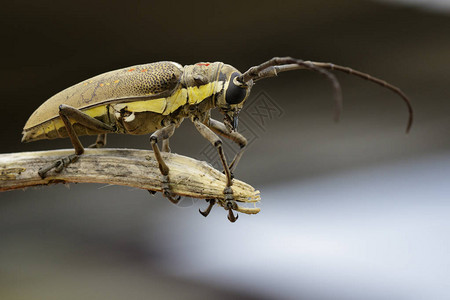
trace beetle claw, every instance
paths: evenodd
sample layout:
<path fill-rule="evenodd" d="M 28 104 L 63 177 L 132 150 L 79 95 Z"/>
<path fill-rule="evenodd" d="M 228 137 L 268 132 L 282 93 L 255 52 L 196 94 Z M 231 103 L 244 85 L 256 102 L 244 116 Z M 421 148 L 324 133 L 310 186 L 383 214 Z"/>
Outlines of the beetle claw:
<path fill-rule="evenodd" d="M 202 211 L 199 209 L 200 214 L 204 216 L 205 217 L 207 217 L 211 211 L 213 207 L 216 202 L 216 200 L 214 199 L 206 199 L 207 202 L 209 202 L 209 205 L 205 211 Z"/>
<path fill-rule="evenodd" d="M 236 202 L 232 201 L 233 200 L 229 200 L 226 202 L 226 206 L 225 209 L 228 210 L 228 216 L 227 216 L 229 221 L 233 223 L 238 219 L 238 215 L 236 213 L 236 216 L 234 215 L 233 210 L 237 209 L 238 206 L 237 206 Z"/>
<path fill-rule="evenodd" d="M 233 210 L 235 210 L 239 207 L 233 199 L 233 192 L 231 186 L 226 186 L 223 192 L 224 194 L 226 203 L 224 207 L 226 211 L 227 209 L 228 211 L 228 220 L 233 223 L 238 219 L 238 215 L 236 213 L 236 216 L 234 215 Z"/>
<path fill-rule="evenodd" d="M 173 194 L 169 189 L 164 189 L 163 191 L 163 195 L 170 201 L 175 204 L 178 204 L 181 198 L 181 196 Z"/>
<path fill-rule="evenodd" d="M 228 212 L 228 216 L 227 217 L 230 222 L 234 223 L 238 218 L 239 217 L 237 213 L 236 216 L 234 215 L 233 210 L 230 209 Z"/>

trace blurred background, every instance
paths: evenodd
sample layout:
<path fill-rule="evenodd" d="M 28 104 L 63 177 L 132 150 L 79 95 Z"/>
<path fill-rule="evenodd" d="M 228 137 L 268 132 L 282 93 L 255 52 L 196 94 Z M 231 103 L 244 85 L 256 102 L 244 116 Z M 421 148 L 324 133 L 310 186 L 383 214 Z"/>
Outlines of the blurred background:
<path fill-rule="evenodd" d="M 0 299 L 204 299 L 450 299 L 450 88 L 450 4 L 448 0 L 434 1 L 417 0 L 389 1 L 326 0 L 221 2 L 84 1 L 18 1 L 3 2 L 0 12 L 2 116 L 0 120 L 0 153 L 66 148 L 72 147 L 69 140 L 42 141 L 26 144 L 20 142 L 22 128 L 30 114 L 47 98 L 71 85 L 103 72 L 133 65 L 163 60 L 173 60 L 184 65 L 204 61 L 224 61 L 243 71 L 274 56 L 289 56 L 346 65 L 384 79 L 400 87 L 411 97 L 415 112 L 415 122 L 410 133 L 406 135 L 407 109 L 398 96 L 372 83 L 344 74 L 337 74 L 344 92 L 344 111 L 341 122 L 334 124 L 332 91 L 328 82 L 313 72 L 302 71 L 286 73 L 257 83 L 240 119 L 242 131 L 252 141 L 234 175 L 261 190 L 261 212 L 254 216 L 241 215 L 235 224 L 228 223 L 225 210 L 215 208 L 207 219 L 197 212 L 208 204 L 187 198 L 177 208 L 159 195 L 152 197 L 145 191 L 126 187 L 89 184 L 59 185 L 0 193 Z M 218 157 L 205 158 L 206 143 L 189 121 L 185 121 L 171 140 L 171 151 L 213 163 Z M 148 136 L 109 135 L 108 147 L 149 149 Z M 88 146 L 96 137 L 86 137 L 81 140 Z M 227 149 L 229 156 L 236 149 L 231 145 Z"/>

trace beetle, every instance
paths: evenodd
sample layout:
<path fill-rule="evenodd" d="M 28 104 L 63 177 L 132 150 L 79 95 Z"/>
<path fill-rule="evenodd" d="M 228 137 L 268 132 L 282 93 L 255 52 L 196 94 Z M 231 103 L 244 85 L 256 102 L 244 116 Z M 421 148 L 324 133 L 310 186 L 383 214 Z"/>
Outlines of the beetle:
<path fill-rule="evenodd" d="M 233 199 L 233 173 L 247 145 L 247 139 L 237 131 L 238 115 L 250 93 L 252 87 L 256 81 L 274 76 L 282 72 L 303 69 L 311 70 L 326 76 L 333 86 L 335 100 L 337 104 L 336 118 L 339 118 L 342 102 L 341 90 L 338 80 L 330 70 L 340 71 L 360 77 L 386 87 L 397 94 L 406 102 L 409 113 L 407 132 L 410 128 L 413 120 L 413 111 L 408 97 L 398 88 L 380 79 L 350 68 L 330 63 L 307 61 L 289 57 L 275 57 L 242 73 L 232 66 L 221 62 L 203 62 L 183 66 L 175 62 L 165 61 L 128 67 L 105 73 L 83 81 L 56 94 L 43 103 L 30 117 L 24 127 L 22 142 L 69 137 L 76 152 L 38 170 L 43 179 L 52 168 L 57 172 L 77 160 L 85 151 L 77 136 L 84 135 L 97 135 L 96 143 L 89 147 L 103 147 L 106 143 L 106 133 L 117 133 L 138 135 L 151 133 L 150 142 L 162 175 L 162 194 L 175 204 L 180 200 L 170 191 L 169 178 L 170 171 L 162 157 L 158 142 L 162 143 L 162 151 L 170 152 L 169 139 L 185 118 L 189 118 L 201 135 L 205 138 L 217 149 L 226 177 L 226 186 L 224 190 L 224 200 L 208 199 L 209 204 L 208 209 L 199 212 L 206 217 L 216 203 L 228 210 L 228 218 L 232 223 L 239 217 L 232 212 L 241 210 Z M 226 161 L 221 140 L 218 135 L 228 138 L 239 145 L 240 149 L 235 155 L 230 164 Z M 223 122 L 211 119 L 211 111 L 216 107 L 224 116 Z"/>

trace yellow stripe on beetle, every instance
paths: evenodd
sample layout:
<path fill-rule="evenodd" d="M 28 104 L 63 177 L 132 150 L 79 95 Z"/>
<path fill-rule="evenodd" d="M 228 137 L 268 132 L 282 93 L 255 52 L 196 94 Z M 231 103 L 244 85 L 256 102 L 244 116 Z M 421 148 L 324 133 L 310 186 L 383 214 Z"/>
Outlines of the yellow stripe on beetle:
<path fill-rule="evenodd" d="M 167 98 L 167 104 L 165 109 L 163 113 L 162 112 L 163 115 L 167 115 L 175 111 L 182 106 L 186 104 L 187 100 L 187 93 L 186 89 L 182 88 L 184 89 L 180 89 L 174 93 L 174 94 Z"/>
<path fill-rule="evenodd" d="M 193 105 L 199 103 L 213 94 L 214 84 L 216 83 L 212 82 L 214 83 L 209 83 L 204 85 L 188 87 L 188 90 L 187 95 L 188 93 L 189 104 Z"/>
<path fill-rule="evenodd" d="M 85 110 L 84 112 L 88 115 L 95 118 L 95 117 L 99 117 L 107 114 L 108 113 L 106 104 L 101 106 L 99 106 Z"/>
<path fill-rule="evenodd" d="M 162 113 L 164 110 L 166 106 L 166 98 L 158 98 L 156 99 L 148 100 L 131 102 L 125 103 L 115 104 L 114 106 L 115 110 L 120 111 L 121 109 L 126 107 L 127 111 L 134 112 L 149 112 Z"/>
<path fill-rule="evenodd" d="M 149 100 L 137 101 L 117 104 L 113 106 L 118 111 L 126 107 L 126 110 L 130 112 L 153 112 L 167 115 L 172 113 L 182 106 L 188 103 L 192 105 L 197 104 L 209 97 L 212 96 L 217 88 L 221 89 L 223 85 L 220 81 L 220 84 L 213 83 L 209 83 L 205 85 L 185 88 L 180 89 L 170 96 L 166 98 L 160 98 Z"/>

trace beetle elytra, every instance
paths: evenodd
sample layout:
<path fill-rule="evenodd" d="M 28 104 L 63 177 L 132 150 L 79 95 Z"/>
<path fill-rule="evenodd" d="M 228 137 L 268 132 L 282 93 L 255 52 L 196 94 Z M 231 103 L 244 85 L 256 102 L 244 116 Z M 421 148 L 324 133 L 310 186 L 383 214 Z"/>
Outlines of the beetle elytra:
<path fill-rule="evenodd" d="M 363 78 L 383 86 L 398 94 L 407 104 L 409 112 L 407 131 L 411 128 L 413 118 L 412 109 L 409 99 L 400 89 L 382 80 L 349 68 L 329 63 L 306 61 L 289 57 L 275 57 L 242 73 L 230 65 L 219 62 L 209 63 L 205 62 L 183 66 L 177 63 L 166 61 L 134 66 L 105 73 L 86 80 L 62 91 L 47 100 L 31 115 L 24 128 L 22 142 L 69 137 L 75 149 L 75 153 L 39 170 L 40 177 L 45 177 L 47 172 L 54 169 L 57 173 L 84 153 L 84 149 L 77 136 L 82 135 L 98 135 L 96 143 L 89 147 L 101 147 L 106 144 L 106 133 L 141 134 L 151 134 L 150 141 L 162 175 L 162 190 L 165 197 L 176 204 L 179 200 L 170 190 L 169 169 L 162 158 L 158 142 L 161 141 L 163 151 L 170 151 L 169 139 L 185 118 L 189 118 L 203 137 L 207 139 L 217 150 L 227 179 L 224 191 L 225 197 L 218 204 L 228 210 L 228 218 L 232 223 L 238 218 L 233 212 L 241 209 L 233 199 L 233 173 L 247 145 L 247 139 L 237 131 L 238 115 L 250 93 L 252 87 L 256 81 L 273 76 L 285 71 L 304 69 L 315 71 L 327 77 L 333 85 L 335 99 L 337 103 L 336 117 L 339 117 L 341 106 L 341 92 L 339 83 L 334 75 L 328 70 L 337 70 Z M 218 135 L 230 139 L 239 145 L 240 149 L 230 164 L 226 160 L 222 146 L 222 142 Z M 211 118 L 211 111 L 217 107 L 224 116 L 223 123 Z M 216 203 L 216 199 L 208 199 L 209 207 L 202 214 L 206 217 Z"/>

